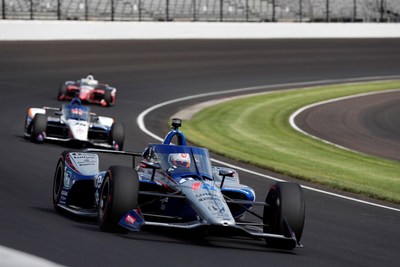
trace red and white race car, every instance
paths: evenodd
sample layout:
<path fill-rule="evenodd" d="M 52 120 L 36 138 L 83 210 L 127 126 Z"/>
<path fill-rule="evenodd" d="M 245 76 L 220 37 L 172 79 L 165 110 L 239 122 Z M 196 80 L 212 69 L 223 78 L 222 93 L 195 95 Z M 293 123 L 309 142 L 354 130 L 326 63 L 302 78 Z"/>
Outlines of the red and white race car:
<path fill-rule="evenodd" d="M 97 104 L 101 104 L 103 106 L 110 106 L 115 104 L 116 98 L 116 88 L 112 87 L 107 84 L 100 83 L 94 79 L 93 75 L 89 74 L 86 78 L 83 78 L 77 81 L 67 81 L 60 85 L 58 93 L 58 100 L 70 100 L 76 97 L 85 102 Z"/>

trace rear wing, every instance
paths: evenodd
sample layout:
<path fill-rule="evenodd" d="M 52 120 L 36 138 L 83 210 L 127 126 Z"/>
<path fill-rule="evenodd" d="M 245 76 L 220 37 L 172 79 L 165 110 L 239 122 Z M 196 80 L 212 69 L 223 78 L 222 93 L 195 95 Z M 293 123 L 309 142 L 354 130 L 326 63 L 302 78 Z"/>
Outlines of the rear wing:
<path fill-rule="evenodd" d="M 100 153 L 113 154 L 127 156 L 131 156 L 133 157 L 132 162 L 132 167 L 134 168 L 136 167 L 135 160 L 136 157 L 142 157 L 142 153 L 140 152 L 122 151 L 111 150 L 101 149 L 92 148 L 88 148 L 84 150 L 83 151 L 83 152 Z"/>
<path fill-rule="evenodd" d="M 48 110 L 60 111 L 60 108 L 52 107 L 44 106 L 43 109 Z"/>

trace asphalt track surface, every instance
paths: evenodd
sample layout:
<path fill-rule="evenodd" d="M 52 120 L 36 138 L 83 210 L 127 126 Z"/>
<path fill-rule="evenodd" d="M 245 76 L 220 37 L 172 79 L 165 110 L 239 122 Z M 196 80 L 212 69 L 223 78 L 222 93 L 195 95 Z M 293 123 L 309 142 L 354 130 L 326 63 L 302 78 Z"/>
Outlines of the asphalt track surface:
<path fill-rule="evenodd" d="M 400 90 L 395 92 L 389 92 L 348 99 L 316 106 L 306 110 L 298 115 L 295 121 L 300 128 L 306 132 L 315 136 L 320 136 L 330 142 L 368 154 L 386 158 L 392 160 L 400 161 L 400 116 Z"/>
<path fill-rule="evenodd" d="M 306 200 L 306 222 L 302 240 L 304 247 L 288 252 L 265 248 L 262 241 L 208 237 L 203 240 L 193 240 L 185 233 L 149 229 L 143 232 L 120 235 L 100 232 L 95 222 L 57 214 L 52 208 L 52 191 L 53 175 L 58 157 L 65 147 L 55 144 L 33 144 L 23 138 L 23 121 L 28 107 L 59 106 L 60 102 L 56 101 L 57 86 L 66 79 L 77 79 L 91 71 L 99 79 L 116 86 L 118 90 L 117 106 L 110 108 L 92 107 L 96 113 L 112 116 L 126 125 L 126 150 L 140 151 L 150 142 L 156 141 L 139 130 L 136 117 L 144 110 L 156 104 L 176 98 L 197 94 L 246 87 L 350 78 L 395 75 L 400 74 L 400 39 L 376 40 L 359 40 L 336 40 L 194 41 L 137 41 L 0 43 L 1 128 L 0 133 L 1 160 L 0 199 L 0 245 L 32 254 L 66 266 L 242 266 L 398 266 L 400 259 L 399 250 L 400 212 L 368 205 L 304 189 Z M 374 109 L 362 110 L 364 120 L 353 125 L 363 124 L 357 131 L 372 130 L 362 135 L 380 135 L 380 123 L 398 123 L 398 100 L 383 95 L 376 110 L 384 110 L 385 117 L 374 114 Z M 155 133 L 162 137 L 167 129 L 166 121 L 169 116 L 185 106 L 202 100 L 198 99 L 161 108 L 145 116 L 146 126 Z M 242 182 L 254 187 L 259 198 L 263 200 L 272 181 L 262 177 L 240 172 Z M 102 157 L 102 168 L 112 164 L 130 164 L 130 159 L 110 157 Z M 400 135 L 391 135 L 391 140 L 398 144 Z M 265 174 L 272 174 L 266 171 L 240 165 Z M 388 151 L 391 146 L 381 146 L 379 150 Z M 393 109 L 386 110 L 386 100 Z M 338 105 L 337 110 L 346 110 Z M 282 88 L 278 85 L 270 90 Z M 281 178 L 293 179 L 276 175 Z"/>

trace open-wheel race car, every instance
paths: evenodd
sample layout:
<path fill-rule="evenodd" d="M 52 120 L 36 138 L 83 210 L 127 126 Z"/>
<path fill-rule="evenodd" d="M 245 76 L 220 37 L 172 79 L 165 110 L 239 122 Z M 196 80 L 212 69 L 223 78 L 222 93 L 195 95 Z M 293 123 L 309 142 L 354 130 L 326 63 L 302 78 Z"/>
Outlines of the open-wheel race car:
<path fill-rule="evenodd" d="M 63 104 L 60 108 L 50 107 L 34 108 L 32 107 L 28 109 L 25 120 L 24 136 L 34 142 L 41 143 L 47 140 L 68 143 L 72 143 L 81 147 L 98 147 L 116 150 L 123 150 L 125 132 L 123 123 L 115 122 L 113 118 L 103 116 L 99 116 L 94 113 L 90 112 L 90 108 L 81 104 L 81 102 L 78 98 L 74 98 L 69 104 Z"/>
<path fill-rule="evenodd" d="M 180 119 L 173 119 L 172 128 L 162 144 L 149 144 L 142 153 L 93 149 L 78 151 L 64 151 L 58 161 L 54 176 L 53 191 L 53 203 L 56 211 L 66 211 L 77 215 L 96 217 L 101 231 L 124 233 L 130 231 L 140 231 L 142 227 L 151 226 L 185 229 L 192 232 L 197 236 L 201 234 L 215 234 L 227 236 L 245 236 L 265 240 L 268 247 L 291 250 L 300 245 L 305 218 L 305 204 L 301 188 L 298 184 L 290 182 L 277 182 L 271 186 L 264 201 L 256 201 L 254 189 L 240 183 L 238 173 L 231 168 L 212 166 L 208 150 L 204 148 L 187 146 L 184 134 L 179 130 L 181 123 Z M 110 166 L 106 171 L 99 171 L 99 152 L 133 156 L 136 168 L 125 166 Z M 258 205 L 263 214 L 257 214 L 252 208 Z M 245 220 L 248 214 L 255 219 Z M 141 159 L 136 166 L 135 157 Z M 172 140 L 177 140 L 177 145 L 172 144 Z"/>
<path fill-rule="evenodd" d="M 115 104 L 116 100 L 116 96 L 117 90 L 109 85 L 104 83 L 99 83 L 99 81 L 94 79 L 93 75 L 89 74 L 88 76 L 79 80 L 75 81 L 67 81 L 63 83 L 59 86 L 57 98 L 60 100 L 70 100 L 77 97 L 82 101 L 84 101 L 88 103 L 99 104 L 103 106 L 111 106 Z"/>

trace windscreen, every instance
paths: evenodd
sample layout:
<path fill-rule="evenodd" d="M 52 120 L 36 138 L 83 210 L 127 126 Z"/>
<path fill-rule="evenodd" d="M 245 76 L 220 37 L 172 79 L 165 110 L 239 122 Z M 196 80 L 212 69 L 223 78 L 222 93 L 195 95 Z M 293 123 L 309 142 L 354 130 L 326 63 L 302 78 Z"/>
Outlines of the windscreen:
<path fill-rule="evenodd" d="M 172 177 L 195 174 L 202 178 L 212 179 L 212 169 L 210 160 L 208 150 L 204 148 L 192 147 L 187 146 L 165 145 L 161 144 L 159 145 L 154 145 L 154 151 L 155 155 L 163 170 L 171 174 Z"/>
<path fill-rule="evenodd" d="M 98 81 L 97 80 L 89 79 L 81 79 L 80 82 L 80 86 L 89 86 L 93 87 L 97 85 L 98 83 Z"/>
<path fill-rule="evenodd" d="M 89 109 L 88 107 L 72 105 L 66 105 L 64 109 L 64 114 L 65 112 L 66 119 L 72 119 L 76 120 L 89 121 Z"/>

